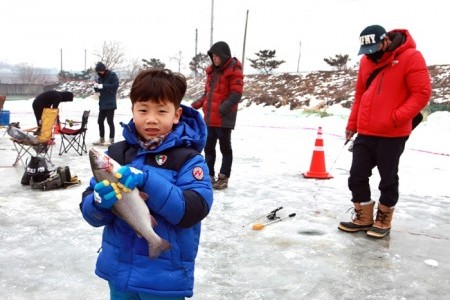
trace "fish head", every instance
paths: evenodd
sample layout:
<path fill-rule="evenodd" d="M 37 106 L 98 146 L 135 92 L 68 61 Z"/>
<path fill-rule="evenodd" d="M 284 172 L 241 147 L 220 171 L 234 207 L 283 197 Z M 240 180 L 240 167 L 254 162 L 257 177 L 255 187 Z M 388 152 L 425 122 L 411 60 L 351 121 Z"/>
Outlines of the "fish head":
<path fill-rule="evenodd" d="M 117 170 L 117 162 L 116 162 L 106 154 L 99 150 L 92 147 L 89 151 L 89 158 L 92 172 L 97 182 L 107 179 L 111 182 L 117 181 L 114 175 Z"/>

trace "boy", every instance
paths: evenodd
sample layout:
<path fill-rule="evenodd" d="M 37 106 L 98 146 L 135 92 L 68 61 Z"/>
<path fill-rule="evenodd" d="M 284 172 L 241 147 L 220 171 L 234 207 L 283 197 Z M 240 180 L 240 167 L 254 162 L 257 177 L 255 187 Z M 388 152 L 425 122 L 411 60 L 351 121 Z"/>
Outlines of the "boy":
<path fill-rule="evenodd" d="M 200 236 L 200 221 L 208 215 L 213 202 L 213 194 L 207 166 L 201 153 L 206 141 L 206 126 L 200 114 L 191 108 L 180 104 L 187 87 L 186 81 L 183 75 L 173 73 L 169 70 L 151 69 L 140 72 L 134 81 L 130 93 L 132 104 L 133 119 L 126 125 L 122 124 L 125 141 L 116 143 L 108 148 L 108 155 L 124 166 L 119 169 L 120 185 L 119 191 L 112 189 L 111 185 L 106 186 L 92 179 L 90 185 L 83 194 L 80 206 L 83 216 L 88 223 L 96 227 L 105 226 L 103 235 L 102 248 L 97 261 L 96 274 L 109 282 L 111 299 L 182 299 L 193 296 L 194 268 Z M 148 258 L 148 243 L 136 235 L 129 225 L 112 213 L 110 209 L 118 200 L 119 194 L 135 187 L 148 195 L 147 204 L 158 225 L 154 228 L 157 235 L 171 243 L 171 249 L 162 253 L 157 259 Z"/>

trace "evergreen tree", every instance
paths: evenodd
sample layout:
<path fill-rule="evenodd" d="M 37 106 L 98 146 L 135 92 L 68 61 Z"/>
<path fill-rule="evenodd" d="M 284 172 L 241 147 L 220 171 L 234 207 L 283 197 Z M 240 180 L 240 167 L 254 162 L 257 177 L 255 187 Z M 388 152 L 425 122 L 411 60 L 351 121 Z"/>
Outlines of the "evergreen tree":
<path fill-rule="evenodd" d="M 161 68 L 161 69 L 165 68 L 165 64 L 160 61 L 159 59 L 151 58 L 150 60 L 142 59 L 143 64 L 143 68 L 145 69 L 150 68 Z"/>
<path fill-rule="evenodd" d="M 193 71 L 195 76 L 198 76 L 199 74 L 203 75 L 204 74 L 206 69 L 211 62 L 210 58 L 207 54 L 199 53 L 195 56 L 194 56 L 189 64 L 189 68 Z"/>
<path fill-rule="evenodd" d="M 254 54 L 259 58 L 255 59 L 248 59 L 251 63 L 251 67 L 257 70 L 262 73 L 269 74 L 274 70 L 278 68 L 281 64 L 285 63 L 285 61 L 283 60 L 275 60 L 276 50 L 269 50 L 265 49 L 267 50 L 261 50 L 257 53 Z"/>
<path fill-rule="evenodd" d="M 340 54 L 336 54 L 335 57 L 335 58 L 330 57 L 328 58 L 324 58 L 324 61 L 331 66 L 337 69 L 338 70 L 347 70 L 347 65 L 350 60 L 348 54 L 344 55 Z"/>

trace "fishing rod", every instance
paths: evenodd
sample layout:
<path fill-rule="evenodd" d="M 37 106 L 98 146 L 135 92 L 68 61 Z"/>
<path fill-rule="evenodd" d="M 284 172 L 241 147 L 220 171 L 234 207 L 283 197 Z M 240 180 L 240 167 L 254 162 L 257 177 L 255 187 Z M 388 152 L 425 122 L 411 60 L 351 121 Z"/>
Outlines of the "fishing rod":
<path fill-rule="evenodd" d="M 279 222 L 285 219 L 291 218 L 297 215 L 295 214 L 297 213 L 291 213 L 291 214 L 285 217 L 279 218 L 278 219 L 264 224 L 260 223 L 257 223 L 252 226 L 252 229 L 255 230 L 261 230 L 268 226 L 277 222 Z"/>
<path fill-rule="evenodd" d="M 241 227 L 244 227 L 257 220 L 261 218 L 265 217 L 270 220 L 280 219 L 279 218 L 279 217 L 275 215 L 280 210 L 284 208 L 282 207 L 280 207 L 273 210 L 268 214 L 265 214 L 258 217 L 254 219 L 253 219 Z"/>

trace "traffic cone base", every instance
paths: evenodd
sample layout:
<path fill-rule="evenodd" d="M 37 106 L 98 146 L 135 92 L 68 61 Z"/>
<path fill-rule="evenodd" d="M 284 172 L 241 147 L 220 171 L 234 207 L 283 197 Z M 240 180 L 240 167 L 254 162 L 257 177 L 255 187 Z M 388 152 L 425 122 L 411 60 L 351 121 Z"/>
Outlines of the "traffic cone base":
<path fill-rule="evenodd" d="M 333 177 L 330 173 L 326 172 L 313 172 L 309 171 L 303 174 L 304 177 L 307 178 L 326 179 L 334 178 Z"/>
<path fill-rule="evenodd" d="M 318 135 L 316 139 L 309 172 L 303 173 L 304 178 L 328 179 L 334 177 L 326 171 L 324 148 L 322 134 L 322 129 L 320 126 L 318 130 Z"/>

